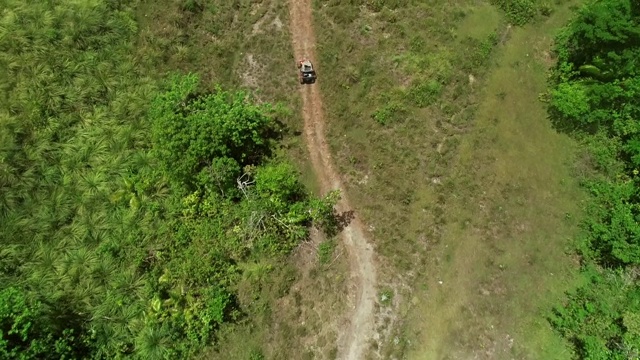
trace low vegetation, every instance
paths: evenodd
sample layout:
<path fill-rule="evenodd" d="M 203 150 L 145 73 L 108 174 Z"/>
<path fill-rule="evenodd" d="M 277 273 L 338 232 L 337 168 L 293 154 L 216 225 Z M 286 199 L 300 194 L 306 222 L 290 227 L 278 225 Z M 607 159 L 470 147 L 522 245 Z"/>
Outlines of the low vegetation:
<path fill-rule="evenodd" d="M 550 4 L 535 0 L 491 0 L 491 3 L 497 6 L 504 11 L 509 22 L 515 25 L 523 25 L 529 22 L 537 16 L 535 15 L 549 15 L 551 10 Z"/>
<path fill-rule="evenodd" d="M 92 358 L 101 359 L 134 358 L 191 358 L 214 341 L 217 328 L 247 317 L 239 283 L 260 284 L 260 278 L 306 237 L 311 224 L 333 231 L 335 193 L 324 199 L 313 198 L 299 181 L 297 171 L 280 155 L 279 146 L 283 126 L 278 119 L 282 106 L 255 105 L 246 94 L 202 85 L 197 74 L 150 77 L 153 64 L 163 63 L 150 53 L 139 53 L 136 46 L 138 31 L 133 4 L 123 1 L 31 2 L 3 0 L 0 21 L 0 62 L 3 68 L 0 85 L 0 186 L 2 193 L 0 208 L 0 357 L 26 359 Z M 201 2 L 188 2 L 184 11 L 200 8 Z"/>
<path fill-rule="evenodd" d="M 605 1 L 591 2 L 584 6 L 557 39 L 558 64 L 553 73 L 553 86 L 550 92 L 550 110 L 558 128 L 569 132 L 584 144 L 584 153 L 579 174 L 591 197 L 586 207 L 587 216 L 583 223 L 584 233 L 576 242 L 583 261 L 583 270 L 591 281 L 571 295 L 569 302 L 558 309 L 552 319 L 554 326 L 567 338 L 573 342 L 578 359 L 636 359 L 640 353 L 640 288 L 638 284 L 640 263 L 640 205 L 639 201 L 640 133 L 640 77 L 638 73 L 638 60 L 640 56 L 640 8 L 635 1 Z"/>

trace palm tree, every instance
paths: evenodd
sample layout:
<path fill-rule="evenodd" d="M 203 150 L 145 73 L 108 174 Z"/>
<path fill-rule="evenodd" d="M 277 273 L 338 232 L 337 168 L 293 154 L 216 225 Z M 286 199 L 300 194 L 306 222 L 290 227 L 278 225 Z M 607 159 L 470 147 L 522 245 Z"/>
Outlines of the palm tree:
<path fill-rule="evenodd" d="M 91 278 L 96 284 L 104 289 L 108 288 L 110 284 L 111 279 L 114 275 L 119 269 L 113 261 L 109 256 L 102 256 L 94 266 L 91 270 Z"/>
<path fill-rule="evenodd" d="M 75 249 L 67 250 L 58 269 L 62 281 L 72 288 L 79 284 L 83 278 L 90 278 L 88 274 L 98 261 L 97 255 L 92 251 L 84 247 L 79 247 Z"/>
<path fill-rule="evenodd" d="M 60 275 L 59 270 L 61 258 L 61 254 L 53 245 L 41 242 L 31 249 L 33 254 L 25 256 L 28 260 L 23 267 L 21 276 L 22 282 L 37 293 L 39 298 L 44 299 L 48 303 L 53 303 L 63 295 L 60 291 Z"/>
<path fill-rule="evenodd" d="M 20 275 L 20 266 L 24 257 L 23 246 L 16 244 L 4 244 L 0 249 L 0 283 L 6 283 L 5 280 L 12 280 Z"/>
<path fill-rule="evenodd" d="M 138 359 L 168 359 L 171 354 L 171 346 L 170 348 L 171 341 L 165 330 L 154 324 L 149 324 L 138 333 L 135 340 L 135 353 Z"/>

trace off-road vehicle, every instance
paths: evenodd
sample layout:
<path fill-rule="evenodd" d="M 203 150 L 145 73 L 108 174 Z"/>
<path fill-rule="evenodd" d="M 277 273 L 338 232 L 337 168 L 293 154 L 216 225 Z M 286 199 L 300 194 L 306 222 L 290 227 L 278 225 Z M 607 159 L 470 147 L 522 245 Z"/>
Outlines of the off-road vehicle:
<path fill-rule="evenodd" d="M 298 62 L 299 74 L 299 78 L 300 84 L 312 84 L 316 82 L 317 76 L 312 64 L 310 61 L 305 59 Z"/>

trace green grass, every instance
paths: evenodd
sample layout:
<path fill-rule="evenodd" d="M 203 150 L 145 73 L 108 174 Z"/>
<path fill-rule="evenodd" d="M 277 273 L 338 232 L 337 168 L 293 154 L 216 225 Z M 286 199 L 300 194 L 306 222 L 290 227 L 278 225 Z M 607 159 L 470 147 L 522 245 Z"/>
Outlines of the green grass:
<path fill-rule="evenodd" d="M 332 262 L 335 249 L 335 242 L 332 240 L 327 240 L 322 242 L 318 246 L 318 259 L 321 264 L 329 264 Z"/>
<path fill-rule="evenodd" d="M 581 193 L 570 171 L 575 146 L 571 140 L 552 131 L 537 95 L 544 91 L 552 32 L 568 19 L 567 7 L 558 8 L 550 18 L 538 17 L 534 25 L 512 29 L 494 7 L 469 1 L 432 1 L 428 5 L 414 4 L 393 10 L 356 10 L 332 4 L 315 9 L 323 65 L 337 69 L 325 75 L 321 84 L 330 124 L 330 140 L 353 203 L 373 231 L 377 250 L 392 264 L 383 270 L 383 282 L 393 283 L 390 274 L 399 274 L 414 284 L 414 292 L 402 294 L 409 300 L 401 312 L 406 325 L 394 332 L 400 341 L 377 345 L 384 357 L 403 354 L 416 359 L 497 358 L 568 358 L 568 349 L 546 322 L 545 315 L 579 280 L 576 263 L 568 254 L 571 236 L 577 231 Z M 402 113 L 390 111 L 401 107 Z"/>
<path fill-rule="evenodd" d="M 476 75 L 484 70 L 476 68 L 485 60 L 483 42 L 489 36 L 478 39 L 456 36 L 455 26 L 463 17 L 471 2 L 460 1 L 436 4 L 416 4 L 391 10 L 385 6 L 377 13 L 345 5 L 331 4 L 317 9 L 315 15 L 320 60 L 325 68 L 335 69 L 325 73 L 319 85 L 323 92 L 329 130 L 329 140 L 350 195 L 360 212 L 375 229 L 374 233 L 380 252 L 398 262 L 404 262 L 415 253 L 414 245 L 407 238 L 419 235 L 407 233 L 406 225 L 422 186 L 430 188 L 431 178 L 446 172 L 449 146 L 455 143 L 456 134 L 464 130 L 474 105 L 469 93 L 468 76 L 472 70 Z M 498 23 L 490 25 L 489 35 L 498 29 Z M 340 14 L 353 12 L 348 21 Z M 441 142 L 441 155 L 434 152 Z M 370 30 L 366 32 L 356 31 L 365 27 Z M 442 97 L 456 100 L 442 102 Z"/>
<path fill-rule="evenodd" d="M 474 352 L 487 358 L 554 359 L 569 359 L 571 354 L 565 343 L 554 333 L 545 319 L 551 308 L 563 298 L 564 291 L 571 289 L 580 281 L 576 274 L 576 264 L 569 255 L 570 240 L 577 230 L 581 193 L 570 172 L 575 144 L 566 137 L 555 133 L 547 119 L 543 104 L 537 101 L 537 95 L 545 90 L 544 50 L 549 46 L 549 37 L 567 15 L 563 12 L 546 23 L 514 30 L 512 38 L 498 55 L 496 67 L 487 78 L 476 117 L 476 130 L 462 139 L 458 157 L 454 163 L 453 188 L 457 198 L 449 200 L 445 216 L 449 225 L 442 242 L 454 248 L 450 251 L 450 262 L 428 268 L 452 286 L 443 286 L 421 296 L 429 298 L 413 311 L 414 315 L 424 314 L 423 322 L 414 322 L 406 328 L 414 334 L 416 344 L 409 353 L 409 358 L 424 359 L 441 359 L 447 354 L 464 356 Z"/>
<path fill-rule="evenodd" d="M 465 12 L 465 16 L 457 27 L 456 32 L 459 37 L 471 37 L 480 40 L 485 38 L 491 34 L 495 29 L 495 28 L 502 20 L 500 12 L 496 7 L 487 3 L 483 3 L 475 7 L 471 8 Z"/>

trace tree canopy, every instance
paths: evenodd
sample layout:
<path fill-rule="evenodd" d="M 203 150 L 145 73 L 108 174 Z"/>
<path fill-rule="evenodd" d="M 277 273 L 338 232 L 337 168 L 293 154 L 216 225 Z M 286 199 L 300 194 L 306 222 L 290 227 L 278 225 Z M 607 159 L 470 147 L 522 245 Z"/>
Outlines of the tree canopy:
<path fill-rule="evenodd" d="M 209 183 L 218 183 L 222 191 L 237 187 L 234 181 L 225 184 L 223 180 L 235 180 L 243 166 L 259 163 L 262 158 L 269 155 L 271 135 L 275 130 L 273 120 L 264 114 L 269 111 L 268 107 L 254 105 L 246 101 L 246 95 L 241 92 L 231 94 L 219 88 L 213 93 L 197 96 L 198 77 L 191 74 L 173 79 L 170 90 L 162 94 L 156 98 L 150 111 L 154 122 L 152 129 L 154 146 L 157 150 L 160 162 L 168 177 L 177 184 L 183 184 L 188 190 L 204 186 Z"/>
<path fill-rule="evenodd" d="M 586 165 L 592 169 L 582 180 L 592 196 L 585 210 L 584 232 L 578 243 L 590 283 L 571 295 L 568 303 L 558 308 L 551 320 L 557 329 L 575 345 L 577 357 L 581 359 L 621 359 L 636 358 L 640 352 L 640 334 L 638 330 L 640 307 L 640 288 L 638 284 L 640 261 L 640 35 L 640 8 L 637 2 L 628 0 L 601 0 L 590 2 L 579 11 L 572 22 L 566 26 L 557 39 L 558 64 L 553 74 L 553 84 L 550 93 L 550 114 L 558 128 L 569 132 L 582 141 L 590 161 Z"/>

